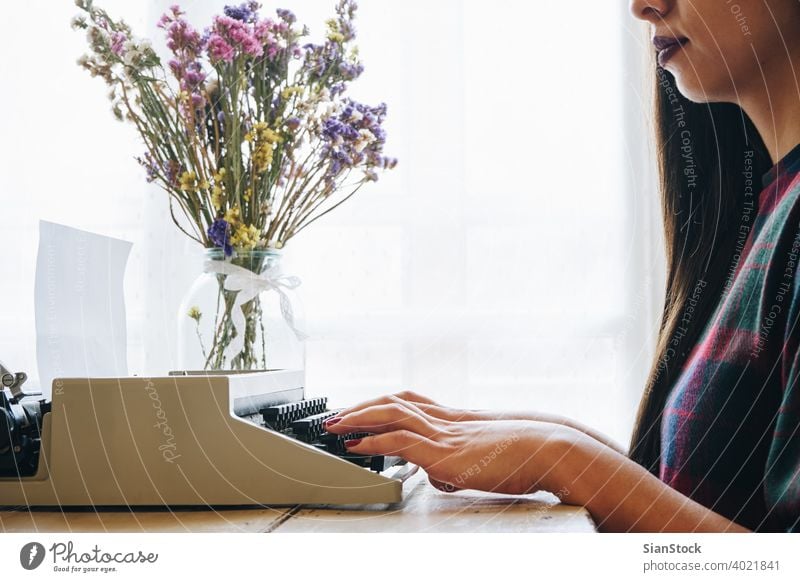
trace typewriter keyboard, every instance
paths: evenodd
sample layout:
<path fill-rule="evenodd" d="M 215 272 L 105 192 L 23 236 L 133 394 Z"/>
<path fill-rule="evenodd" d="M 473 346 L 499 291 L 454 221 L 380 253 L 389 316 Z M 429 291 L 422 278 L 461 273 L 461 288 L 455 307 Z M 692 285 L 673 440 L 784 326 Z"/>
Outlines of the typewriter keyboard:
<path fill-rule="evenodd" d="M 393 456 L 369 456 L 349 453 L 344 446 L 344 441 L 368 436 L 368 433 L 353 433 L 345 435 L 337 435 L 329 433 L 323 428 L 325 420 L 336 415 L 340 410 L 327 410 L 327 397 L 319 397 L 282 404 L 261 409 L 259 416 L 250 419 L 267 428 L 284 434 L 373 471 L 380 472 L 405 462 L 402 458 Z"/>

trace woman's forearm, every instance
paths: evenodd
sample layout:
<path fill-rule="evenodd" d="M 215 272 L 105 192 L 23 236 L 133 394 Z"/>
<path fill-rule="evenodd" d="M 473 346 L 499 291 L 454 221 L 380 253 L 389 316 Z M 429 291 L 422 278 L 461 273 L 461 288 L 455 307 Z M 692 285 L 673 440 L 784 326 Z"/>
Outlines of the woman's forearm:
<path fill-rule="evenodd" d="M 558 454 L 559 461 L 553 468 L 553 481 L 562 484 L 562 502 L 586 506 L 601 531 L 628 532 L 744 532 L 748 530 L 692 500 L 664 483 L 629 458 L 578 431 L 572 431 L 557 446 L 561 449 Z"/>

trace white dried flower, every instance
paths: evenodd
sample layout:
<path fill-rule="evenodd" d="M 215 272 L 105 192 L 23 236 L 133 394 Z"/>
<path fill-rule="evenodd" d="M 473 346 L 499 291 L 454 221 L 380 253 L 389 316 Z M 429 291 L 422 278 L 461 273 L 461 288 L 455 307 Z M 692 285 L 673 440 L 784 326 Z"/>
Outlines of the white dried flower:
<path fill-rule="evenodd" d="M 358 153 L 360 153 L 368 146 L 376 140 L 375 136 L 370 130 L 366 129 L 361 129 L 359 132 L 359 139 L 356 141 L 355 148 Z"/>
<path fill-rule="evenodd" d="M 135 63 L 139 56 L 139 53 L 135 50 L 128 50 L 123 57 L 123 61 L 126 66 L 132 67 Z"/>

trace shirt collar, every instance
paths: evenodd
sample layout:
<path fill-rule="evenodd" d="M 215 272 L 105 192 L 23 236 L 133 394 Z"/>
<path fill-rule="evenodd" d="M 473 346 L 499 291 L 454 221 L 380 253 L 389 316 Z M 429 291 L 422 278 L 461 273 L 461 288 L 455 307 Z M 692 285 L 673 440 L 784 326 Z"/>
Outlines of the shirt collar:
<path fill-rule="evenodd" d="M 768 171 L 762 176 L 762 184 L 763 188 L 767 188 L 781 176 L 787 174 L 800 170 L 800 144 L 798 144 L 788 153 L 782 158 Z"/>

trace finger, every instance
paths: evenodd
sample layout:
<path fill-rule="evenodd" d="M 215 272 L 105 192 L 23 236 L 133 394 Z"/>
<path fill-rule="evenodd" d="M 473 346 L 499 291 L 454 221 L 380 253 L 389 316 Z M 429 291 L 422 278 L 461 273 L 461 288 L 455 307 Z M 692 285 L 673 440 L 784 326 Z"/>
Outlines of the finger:
<path fill-rule="evenodd" d="M 434 405 L 435 401 L 411 391 L 402 391 L 394 394 L 384 395 L 368 400 L 347 408 L 341 411 L 337 416 L 342 416 L 345 414 L 349 414 L 368 407 L 402 401 L 414 404 L 421 403 L 423 404 Z"/>
<path fill-rule="evenodd" d="M 414 403 L 413 406 L 420 410 L 420 412 L 437 419 L 455 422 L 466 420 L 472 420 L 473 418 L 472 414 L 467 410 L 453 409 L 440 406 L 435 404 L 431 405 L 422 403 Z"/>
<path fill-rule="evenodd" d="M 432 438 L 441 431 L 427 418 L 421 414 L 399 403 L 392 403 L 370 407 L 329 421 L 325 426 L 327 431 L 336 434 L 345 434 L 353 432 L 360 432 L 383 433 L 400 430 L 407 430 L 421 435 L 428 438 Z"/>
<path fill-rule="evenodd" d="M 431 405 L 436 405 L 437 403 L 431 399 L 427 397 L 410 390 L 405 390 L 395 394 L 396 397 L 409 402 L 417 403 L 421 403 Z"/>
<path fill-rule="evenodd" d="M 406 430 L 399 430 L 356 439 L 344 442 L 348 452 L 367 455 L 399 456 L 410 462 L 425 468 L 434 464 L 440 460 L 441 454 L 436 443 L 414 432 Z"/>
<path fill-rule="evenodd" d="M 350 407 L 345 408 L 336 415 L 340 417 L 371 407 L 391 403 L 397 400 L 393 395 L 381 395 L 381 396 L 364 401 Z"/>
<path fill-rule="evenodd" d="M 461 491 L 461 488 L 457 487 L 450 483 L 440 481 L 429 476 L 429 483 L 437 489 L 441 491 L 449 493 L 459 491 Z"/>

